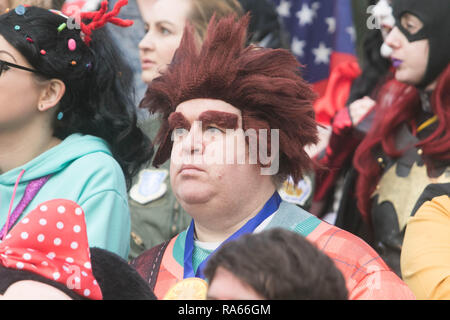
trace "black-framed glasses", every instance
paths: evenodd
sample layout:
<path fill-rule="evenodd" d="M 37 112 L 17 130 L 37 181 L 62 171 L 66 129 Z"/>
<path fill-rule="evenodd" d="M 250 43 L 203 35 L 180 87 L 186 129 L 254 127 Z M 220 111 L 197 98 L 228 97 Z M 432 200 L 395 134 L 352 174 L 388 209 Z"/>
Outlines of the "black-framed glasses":
<path fill-rule="evenodd" d="M 36 70 L 35 70 L 22 66 L 15 64 L 2 60 L 0 60 L 0 77 L 4 70 L 5 71 L 9 69 L 8 67 L 16 68 L 19 69 L 35 73 L 40 73 Z"/>

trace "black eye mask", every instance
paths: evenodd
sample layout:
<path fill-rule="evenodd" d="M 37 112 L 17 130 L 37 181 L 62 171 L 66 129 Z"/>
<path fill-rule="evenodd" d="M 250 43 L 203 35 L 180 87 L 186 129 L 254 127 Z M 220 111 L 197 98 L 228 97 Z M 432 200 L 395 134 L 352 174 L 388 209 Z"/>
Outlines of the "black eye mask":
<path fill-rule="evenodd" d="M 428 39 L 430 48 L 429 53 L 427 67 L 424 77 L 416 87 L 423 89 L 435 80 L 450 62 L 450 1 L 446 0 L 394 0 L 392 5 L 393 7 L 393 14 L 396 20 L 396 25 L 410 42 Z M 401 18 L 405 13 L 409 13 L 420 19 L 424 26 L 416 34 L 410 34 L 401 24 Z"/>

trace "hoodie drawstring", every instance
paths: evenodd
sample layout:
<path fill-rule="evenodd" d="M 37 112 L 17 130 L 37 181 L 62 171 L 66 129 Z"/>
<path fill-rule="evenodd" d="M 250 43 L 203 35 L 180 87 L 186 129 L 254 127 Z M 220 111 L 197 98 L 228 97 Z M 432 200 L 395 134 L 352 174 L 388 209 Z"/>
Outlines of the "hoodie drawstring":
<path fill-rule="evenodd" d="M 15 196 L 18 185 L 21 178 L 25 172 L 25 171 L 23 168 L 17 179 L 13 190 L 13 194 L 11 200 L 8 212 L 8 214 L 5 225 L 6 227 L 5 231 L 2 238 L 2 242 L 4 240 L 8 232 L 9 228 L 9 222 L 11 214 L 12 208 L 14 201 Z"/>
<path fill-rule="evenodd" d="M 10 225 L 14 225 L 19 218 L 30 203 L 34 198 L 39 191 L 45 184 L 50 178 L 52 174 L 30 181 L 27 185 L 21 200 L 20 200 L 15 209 L 11 212 L 12 207 L 17 187 L 22 175 L 25 170 L 19 175 L 17 180 L 16 185 L 14 189 L 9 211 L 7 219 L 7 222 L 0 231 L 0 238 L 3 239 L 8 232 Z"/>

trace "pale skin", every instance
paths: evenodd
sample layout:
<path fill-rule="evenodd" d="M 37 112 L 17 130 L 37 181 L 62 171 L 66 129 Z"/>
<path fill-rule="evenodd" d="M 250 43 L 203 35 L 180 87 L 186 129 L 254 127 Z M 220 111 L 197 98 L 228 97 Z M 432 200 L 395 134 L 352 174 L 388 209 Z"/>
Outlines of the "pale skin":
<path fill-rule="evenodd" d="M 207 298 L 209 300 L 266 300 L 261 295 L 254 290 L 251 286 L 246 283 L 242 281 L 231 272 L 226 269 L 222 267 L 218 267 L 210 284 L 208 289 Z"/>
<path fill-rule="evenodd" d="M 58 289 L 54 287 L 37 281 L 29 280 L 23 280 L 14 283 L 10 285 L 3 295 L 0 295 L 0 300 L 72 300 L 68 295 Z"/>
<path fill-rule="evenodd" d="M 146 34 L 139 44 L 140 55 L 142 70 L 142 80 L 148 84 L 162 73 L 171 62 L 176 50 L 180 44 L 188 16 L 191 9 L 191 4 L 190 0 L 139 0 L 138 3 L 146 28 Z"/>
<path fill-rule="evenodd" d="M 233 106 L 221 100 L 209 99 L 194 99 L 182 103 L 176 108 L 176 112 L 181 113 L 191 125 L 189 130 L 183 129 L 183 133 L 174 139 L 171 156 L 170 177 L 172 188 L 177 199 L 183 207 L 194 219 L 196 236 L 198 240 L 206 242 L 222 242 L 235 232 L 259 212 L 275 191 L 275 186 L 270 175 L 261 175 L 259 165 L 251 164 L 247 161 L 243 164 L 234 163 L 229 165 L 224 159 L 223 164 L 208 164 L 205 158 L 214 151 L 221 152 L 224 146 L 233 145 L 232 140 L 243 138 L 239 136 L 244 134 L 242 130 L 237 130 L 227 134 L 224 129 L 211 123 L 205 128 L 198 125 L 199 116 L 206 111 L 219 111 L 238 116 L 238 128 L 242 129 L 242 120 L 241 111 Z M 239 150 L 232 155 L 239 157 L 238 152 L 244 152 L 248 150 Z M 224 158 L 227 152 L 236 152 L 225 148 Z"/>
<path fill-rule="evenodd" d="M 0 13 L 3 13 L 9 6 L 9 2 L 6 0 L 0 0 Z"/>
<path fill-rule="evenodd" d="M 349 111 L 352 122 L 354 126 L 358 125 L 367 113 L 375 106 L 376 102 L 372 99 L 371 98 L 366 96 L 365 98 L 359 99 L 355 101 L 349 105 Z"/>
<path fill-rule="evenodd" d="M 11 67 L 3 71 L 0 77 L 0 151 L 0 173 L 7 172 L 28 162 L 47 150 L 62 142 L 53 136 L 53 130 L 51 123 L 57 106 L 65 91 L 65 86 L 63 82 L 57 79 L 45 80 L 40 80 L 31 72 Z M 33 69 L 23 56 L 0 35 L 0 59 L 15 64 Z"/>
<path fill-rule="evenodd" d="M 391 59 L 396 59 L 401 61 L 401 64 L 396 68 L 395 77 L 398 81 L 413 85 L 418 85 L 424 76 L 426 71 L 429 52 L 429 43 L 427 39 L 409 42 L 405 35 L 401 32 L 399 28 L 394 27 L 387 37 L 385 41 L 392 49 Z M 407 13 L 402 16 L 400 23 L 409 33 L 414 34 L 420 31 L 424 24 L 414 15 Z M 426 91 L 432 90 L 436 87 L 437 79 L 427 86 Z"/>

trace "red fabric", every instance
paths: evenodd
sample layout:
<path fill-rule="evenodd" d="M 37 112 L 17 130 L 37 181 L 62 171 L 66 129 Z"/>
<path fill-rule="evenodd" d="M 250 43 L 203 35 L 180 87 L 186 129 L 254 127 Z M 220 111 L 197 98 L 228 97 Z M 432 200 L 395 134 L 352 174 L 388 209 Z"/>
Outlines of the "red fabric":
<path fill-rule="evenodd" d="M 379 255 L 366 243 L 354 235 L 322 221 L 306 238 L 320 250 L 331 258 L 334 262 L 336 266 L 343 274 L 349 294 L 349 300 L 415 300 L 415 296 L 405 283 L 393 272 L 389 268 Z M 177 239 L 179 234 L 171 240 L 164 253 L 157 278 L 155 289 L 155 293 L 158 298 L 162 299 L 170 288 L 175 284 L 183 279 L 183 267 L 179 262 L 184 251 L 179 248 L 175 248 Z M 178 258 L 174 257 L 178 254 Z"/>
<path fill-rule="evenodd" d="M 339 175 L 340 171 L 347 161 L 350 161 L 352 154 L 359 144 L 361 140 L 356 138 L 351 134 L 352 130 L 352 122 L 349 115 L 348 108 L 344 108 L 337 112 L 333 120 L 332 131 L 329 142 L 325 150 L 325 154 L 320 158 L 316 158 L 318 162 L 326 168 L 316 170 L 316 175 L 315 180 L 316 190 L 314 196 L 314 201 L 320 201 L 324 199 L 335 185 L 335 183 Z"/>
<path fill-rule="evenodd" d="M 329 224 L 323 222 L 306 238 L 309 240 L 332 259 L 345 278 L 350 300 L 415 300 L 415 296 L 405 283 L 393 272 L 389 268 L 379 255 L 367 244 L 359 238 L 352 234 Z"/>
<path fill-rule="evenodd" d="M 316 119 L 320 124 L 330 125 L 332 119 L 336 113 L 338 111 L 345 107 L 347 101 L 349 96 L 350 90 L 354 80 L 361 74 L 361 71 L 357 61 L 353 60 L 339 63 L 332 70 L 329 77 L 324 94 L 314 103 L 314 108 L 316 115 Z"/>
<path fill-rule="evenodd" d="M 119 14 L 120 8 L 128 4 L 128 0 L 119 0 L 115 5 L 112 11 L 106 13 L 108 6 L 108 1 L 102 1 L 100 10 L 93 12 L 81 12 L 81 19 L 91 19 L 92 21 L 88 24 L 81 23 L 81 29 L 84 34 L 84 42 L 88 45 L 90 44 L 92 31 L 102 27 L 109 22 L 122 27 L 126 27 L 131 26 L 134 22 L 131 20 L 124 20 L 114 17 Z"/>
<path fill-rule="evenodd" d="M 9 231 L 4 240 L 0 245 L 0 261 L 5 267 L 10 268 L 24 270 L 40 275 L 63 284 L 78 294 L 93 299 L 102 299 L 102 293 L 92 273 L 90 254 L 87 236 L 84 212 L 74 201 L 58 199 L 44 202 L 31 212 Z"/>
<path fill-rule="evenodd" d="M 77 0 L 73 1 L 66 1 L 63 6 L 62 5 L 61 11 L 64 15 L 69 16 L 72 14 L 73 14 L 73 8 L 75 7 L 79 8 L 79 11 L 82 11 L 81 10 L 86 3 L 86 1 L 84 0 Z"/>
<path fill-rule="evenodd" d="M 392 158 L 400 157 L 409 150 L 397 150 L 396 141 L 398 129 L 405 124 L 410 126 L 412 122 L 422 110 L 419 93 L 416 88 L 400 82 L 393 79 L 385 84 L 380 90 L 377 101 L 375 118 L 371 129 L 357 149 L 352 163 L 358 172 L 356 191 L 358 203 L 358 208 L 366 221 L 370 221 L 370 215 L 372 203 L 372 195 L 382 175 L 382 171 L 376 159 L 373 155 L 373 150 L 381 147 L 384 154 Z M 414 146 L 423 151 L 422 157 L 429 169 L 437 162 L 445 162 L 450 160 L 450 130 L 447 130 L 450 126 L 450 64 L 442 73 L 437 81 L 436 87 L 431 97 L 431 105 L 433 112 L 438 118 L 438 127 L 428 136 Z"/>

